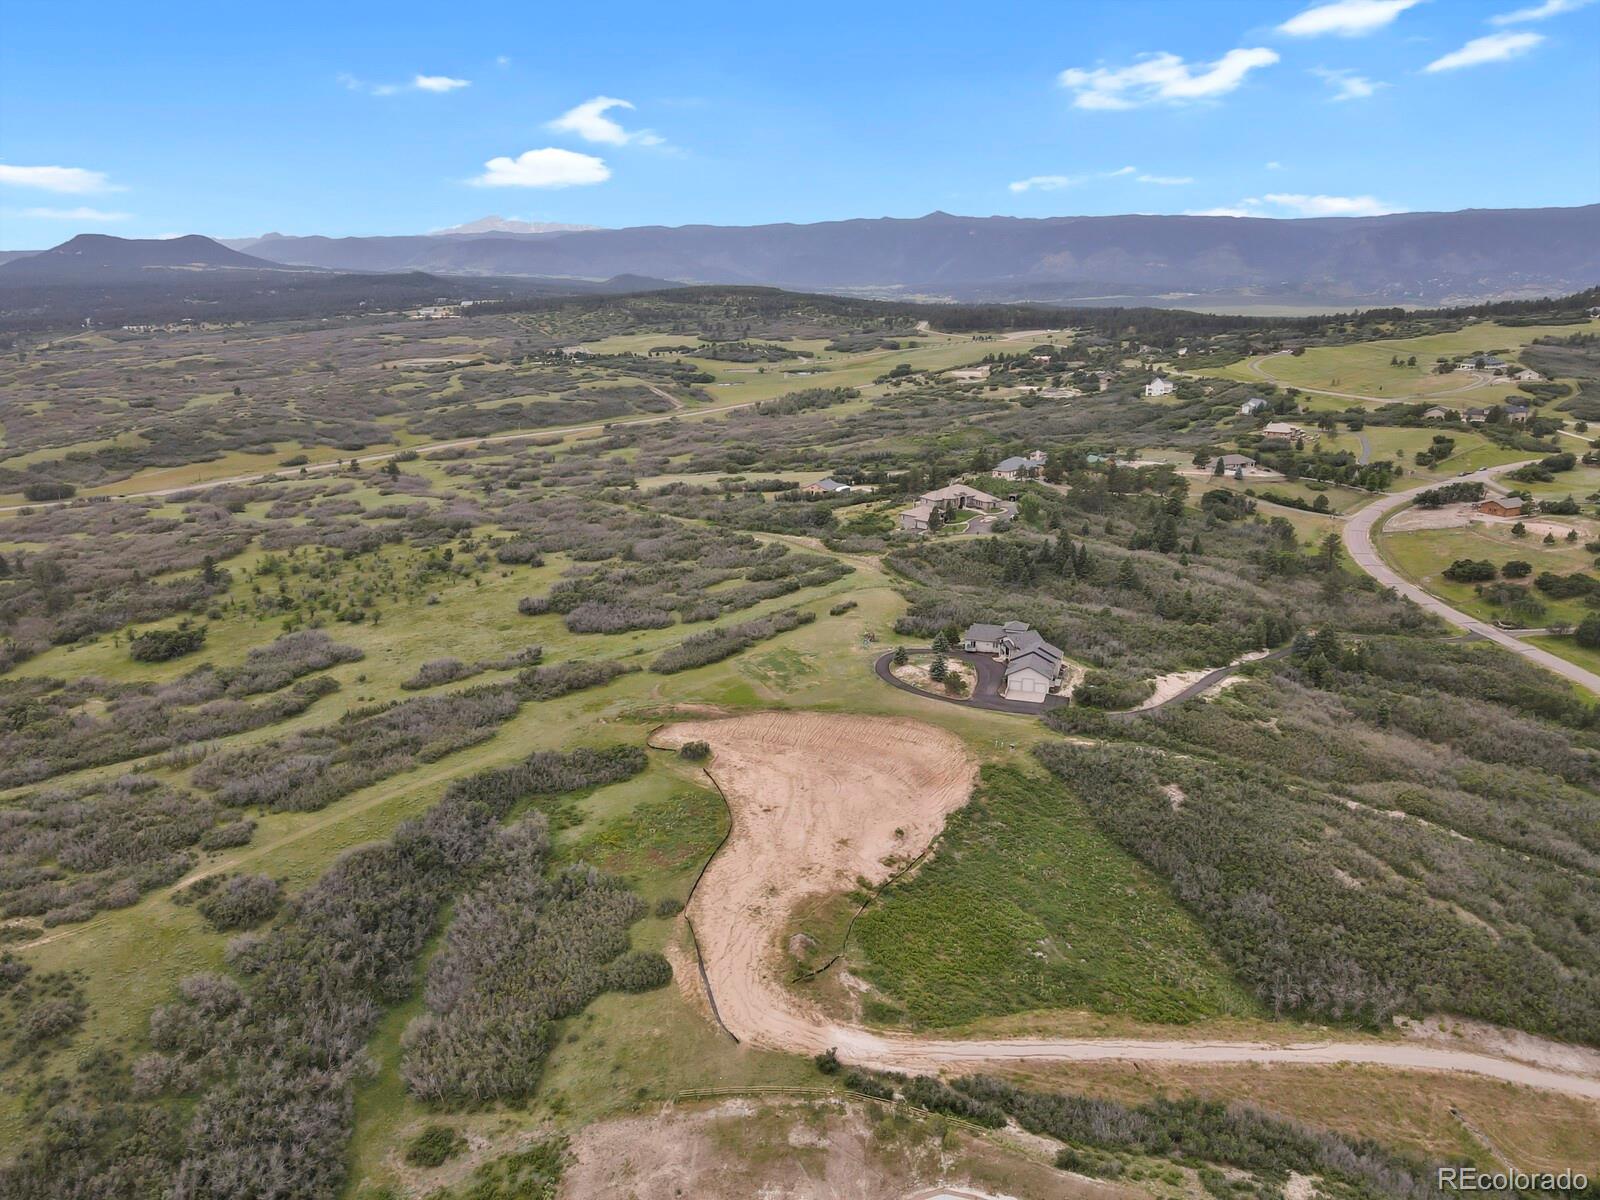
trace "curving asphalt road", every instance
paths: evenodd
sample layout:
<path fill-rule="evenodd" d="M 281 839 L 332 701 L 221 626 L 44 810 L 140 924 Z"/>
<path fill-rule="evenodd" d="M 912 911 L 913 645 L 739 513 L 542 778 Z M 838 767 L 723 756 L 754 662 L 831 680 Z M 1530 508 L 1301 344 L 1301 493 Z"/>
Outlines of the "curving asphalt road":
<path fill-rule="evenodd" d="M 1422 608 L 1471 633 L 1486 639 L 1600 695 L 1600 675 L 1521 640 L 1512 634 L 1458 610 L 1404 578 L 1382 559 L 1373 543 L 1372 532 L 1382 518 L 1413 500 L 1421 492 L 1441 485 L 1431 482 L 1406 491 L 1383 496 L 1354 513 L 1342 526 L 1344 544 L 1353 561 L 1376 580 L 1412 600 Z M 1512 463 L 1478 471 L 1462 477 L 1463 481 L 1491 482 L 1494 475 L 1514 469 L 1523 463 Z"/>

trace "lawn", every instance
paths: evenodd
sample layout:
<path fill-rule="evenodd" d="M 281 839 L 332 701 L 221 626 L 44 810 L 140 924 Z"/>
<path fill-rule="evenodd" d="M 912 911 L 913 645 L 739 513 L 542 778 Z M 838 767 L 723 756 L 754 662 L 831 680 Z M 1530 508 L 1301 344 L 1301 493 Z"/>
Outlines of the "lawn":
<path fill-rule="evenodd" d="M 1060 783 L 1018 768 L 988 767 L 972 803 L 952 816 L 931 860 L 906 882 L 893 887 L 859 919 L 850 953 L 851 970 L 883 993 L 869 1004 L 869 1015 L 919 1028 L 956 1026 L 981 1018 L 1043 1008 L 1080 1008 L 1153 1022 L 1184 1023 L 1209 1017 L 1254 1015 L 1255 1003 L 1233 980 L 1205 936 L 1162 883 L 1102 835 L 1081 803 Z"/>
<path fill-rule="evenodd" d="M 1532 533 L 1518 539 L 1507 525 L 1477 524 L 1461 528 L 1381 533 L 1377 543 L 1385 558 L 1402 574 L 1464 612 L 1489 622 L 1505 616 L 1505 607 L 1489 604 L 1477 594 L 1477 584 L 1456 582 L 1443 577 L 1442 572 L 1456 559 L 1488 560 L 1498 566 L 1513 558 L 1531 563 L 1534 572 L 1524 583 L 1543 572 L 1568 573 L 1591 569 L 1594 557 L 1584 551 L 1582 542 L 1548 545 Z M 1547 607 L 1539 623 L 1577 623 L 1592 610 L 1577 601 L 1553 599 L 1530 587 L 1529 595 Z"/>
<path fill-rule="evenodd" d="M 1480 351 L 1497 352 L 1511 362 L 1521 348 L 1540 336 L 1566 336 L 1583 329 L 1577 326 L 1542 326 L 1508 327 L 1491 322 L 1470 325 L 1462 330 L 1413 338 L 1376 340 L 1337 346 L 1312 346 L 1300 355 L 1284 355 L 1239 362 L 1211 373 L 1249 383 L 1273 382 L 1286 386 L 1332 391 L 1385 400 L 1436 400 L 1456 408 L 1494 403 L 1517 388 L 1508 382 L 1476 387 L 1474 377 L 1461 374 L 1438 375 L 1432 371 L 1436 359 Z M 1391 366 L 1393 356 L 1405 360 L 1414 355 L 1418 361 L 1415 367 Z"/>

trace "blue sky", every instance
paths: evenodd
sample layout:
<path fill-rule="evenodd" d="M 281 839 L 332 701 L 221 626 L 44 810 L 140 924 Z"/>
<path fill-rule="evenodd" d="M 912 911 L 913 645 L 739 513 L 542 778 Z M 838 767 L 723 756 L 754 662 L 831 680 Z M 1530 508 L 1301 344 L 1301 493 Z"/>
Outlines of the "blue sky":
<path fill-rule="evenodd" d="M 70 5 L 9 4 L 0 18 L 0 247 L 49 246 L 83 230 L 149 237 L 192 231 L 236 237 L 271 231 L 338 235 L 422 232 L 492 214 L 600 225 L 793 222 L 942 211 L 1029 216 L 1147 212 L 1217 212 L 1288 216 L 1593 203 L 1600 198 L 1600 3 L 1593 0 L 1136 0 L 993 4 L 499 4 L 114 4 L 89 1 Z"/>

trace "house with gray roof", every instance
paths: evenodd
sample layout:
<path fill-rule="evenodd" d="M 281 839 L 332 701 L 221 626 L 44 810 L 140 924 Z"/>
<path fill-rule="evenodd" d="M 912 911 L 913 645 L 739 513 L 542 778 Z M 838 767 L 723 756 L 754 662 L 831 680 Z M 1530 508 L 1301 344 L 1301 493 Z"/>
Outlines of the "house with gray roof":
<path fill-rule="evenodd" d="M 1002 624 L 977 623 L 968 627 L 962 637 L 962 647 L 970 652 L 994 655 L 1006 665 L 1003 693 L 1007 698 L 1040 703 L 1048 696 L 1059 680 L 1064 662 L 1064 653 L 1024 622 L 1012 621 Z"/>

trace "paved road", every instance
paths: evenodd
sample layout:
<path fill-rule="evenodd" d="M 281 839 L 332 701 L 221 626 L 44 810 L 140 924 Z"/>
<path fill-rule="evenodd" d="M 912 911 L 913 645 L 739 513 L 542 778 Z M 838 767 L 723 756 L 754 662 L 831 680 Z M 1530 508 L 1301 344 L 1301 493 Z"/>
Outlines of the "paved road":
<path fill-rule="evenodd" d="M 1070 704 L 1070 698 L 1052 694 L 1040 704 L 1007 699 L 1001 693 L 1004 682 L 1004 664 L 987 655 L 951 650 L 946 657 L 957 659 L 973 667 L 977 676 L 977 684 L 971 697 L 958 697 L 925 691 L 895 676 L 891 670 L 893 651 L 884 652 L 875 662 L 875 672 L 881 680 L 903 691 L 940 701 L 1008 713 L 1037 716 L 1045 711 Z M 1239 671 L 1245 663 L 1232 663 L 1212 670 L 1178 693 L 1160 702 L 1147 707 L 1121 711 L 1107 711 L 1104 715 L 1111 718 L 1129 719 L 1151 715 L 1166 707 L 1197 697 L 1211 687 Z M 1290 652 L 1290 647 L 1283 647 L 1252 661 L 1264 661 L 1282 658 Z M 907 647 L 910 652 L 931 653 L 931 648 Z"/>
<path fill-rule="evenodd" d="M 1372 538 L 1373 529 L 1383 517 L 1413 500 L 1421 492 L 1439 484 L 1426 484 L 1406 491 L 1381 497 L 1353 514 L 1343 527 L 1344 544 L 1354 562 L 1379 582 L 1406 596 L 1424 609 L 1471 633 L 1489 640 L 1593 692 L 1600 694 L 1600 675 L 1520 640 L 1512 634 L 1460 611 L 1407 580 L 1389 566 L 1379 555 Z M 1462 480 L 1492 483 L 1494 474 L 1515 469 L 1523 463 L 1513 463 L 1474 472 Z"/>

